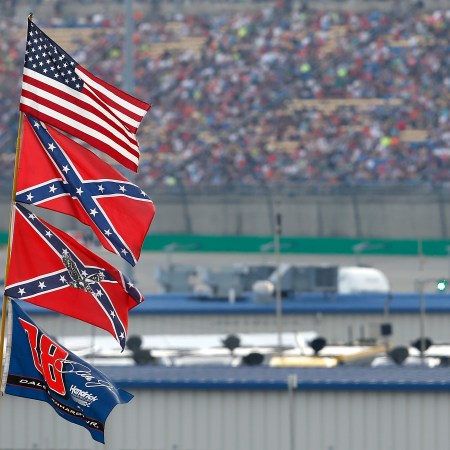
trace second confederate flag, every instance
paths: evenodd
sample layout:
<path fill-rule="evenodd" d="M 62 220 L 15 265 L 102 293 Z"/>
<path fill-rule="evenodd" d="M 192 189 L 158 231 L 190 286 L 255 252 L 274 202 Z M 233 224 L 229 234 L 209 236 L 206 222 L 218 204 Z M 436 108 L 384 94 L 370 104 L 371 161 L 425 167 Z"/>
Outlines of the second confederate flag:
<path fill-rule="evenodd" d="M 79 243 L 72 237 L 42 220 L 21 205 L 15 204 L 14 209 L 13 228 L 14 236 L 12 240 L 9 269 L 5 283 L 5 295 L 14 298 L 18 298 L 81 320 L 109 331 L 121 345 L 122 349 L 125 347 L 128 324 L 128 311 L 143 301 L 142 295 L 122 273 Z"/>

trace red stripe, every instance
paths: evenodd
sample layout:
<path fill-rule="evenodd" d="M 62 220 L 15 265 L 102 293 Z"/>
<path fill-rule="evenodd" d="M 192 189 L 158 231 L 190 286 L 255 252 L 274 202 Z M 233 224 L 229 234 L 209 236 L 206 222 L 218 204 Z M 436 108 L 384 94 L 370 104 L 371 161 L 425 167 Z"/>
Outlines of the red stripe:
<path fill-rule="evenodd" d="M 120 106 L 112 102 L 106 102 L 107 99 L 104 95 L 97 91 L 91 92 L 86 88 L 84 88 L 82 93 L 94 101 L 102 108 L 108 111 L 112 115 L 121 123 L 124 128 L 133 133 L 136 133 L 138 128 L 134 127 L 120 119 L 110 108 L 114 108 L 121 111 L 124 114 L 131 118 L 140 122 L 142 118 L 136 115 L 131 113 Z"/>
<path fill-rule="evenodd" d="M 121 147 L 127 150 L 131 154 L 138 157 L 140 151 L 131 145 L 133 144 L 137 145 L 137 140 L 129 144 L 125 143 L 117 138 L 116 136 L 96 122 L 93 121 L 83 116 L 65 108 L 44 98 L 37 96 L 31 92 L 27 91 L 22 92 L 23 97 L 29 98 L 37 103 L 74 120 L 90 129 L 94 130 L 103 135 L 111 139 Z M 85 132 L 76 128 L 75 129 L 77 133 Z M 39 114 L 48 115 L 47 113 L 41 112 Z M 59 120 L 55 114 L 55 120 Z M 64 126 L 71 126 L 69 125 L 64 123 Z M 93 139 L 98 139 L 94 136 L 92 136 Z M 35 109 L 31 106 L 27 106 L 30 108 Z"/>
<path fill-rule="evenodd" d="M 130 95 L 123 91 L 118 89 L 114 86 L 97 77 L 88 71 L 80 65 L 78 65 L 77 69 L 83 72 L 87 76 L 93 80 L 97 83 L 101 85 L 106 89 L 112 92 L 119 97 L 128 102 L 146 111 L 150 109 L 151 105 L 136 98 Z"/>
<path fill-rule="evenodd" d="M 110 108 L 113 108 L 127 116 L 131 119 L 140 122 L 142 119 L 142 117 L 135 114 L 128 110 L 127 110 L 120 105 L 110 101 L 104 94 L 96 90 L 91 86 L 88 87 L 94 92 L 90 92 L 86 87 L 83 91 L 83 93 L 96 101 L 96 103 L 100 104 L 104 103 L 102 106 L 109 111 L 113 115 L 122 123 L 125 128 L 134 133 L 137 133 L 138 128 L 127 123 L 120 119 L 115 114 Z M 88 86 L 86 82 L 84 86 Z"/>
<path fill-rule="evenodd" d="M 82 100 L 81 95 L 76 90 L 72 90 L 73 95 L 69 95 L 64 91 L 42 82 L 28 76 L 23 77 L 24 82 L 41 89 L 79 107 L 84 110 L 93 114 L 106 122 L 115 129 L 128 140 L 131 144 L 138 145 L 137 140 L 130 137 L 123 130 L 127 129 L 119 119 L 117 119 L 122 126 L 122 128 L 100 111 Z M 36 94 L 28 91 L 22 90 L 22 96 L 29 98 L 33 98 L 40 103 L 46 102 L 46 106 L 55 105 L 58 111 L 83 123 L 92 128 L 99 130 L 104 134 L 110 135 L 115 141 L 118 139 L 111 136 L 111 133 L 102 127 L 100 129 L 98 124 L 62 106 Z M 83 94 L 93 99 L 94 102 L 99 105 L 100 110 L 105 108 L 91 93 L 83 92 Z M 118 142 L 122 145 L 127 145 L 120 141 Z M 37 99 L 42 99 L 42 102 Z"/>

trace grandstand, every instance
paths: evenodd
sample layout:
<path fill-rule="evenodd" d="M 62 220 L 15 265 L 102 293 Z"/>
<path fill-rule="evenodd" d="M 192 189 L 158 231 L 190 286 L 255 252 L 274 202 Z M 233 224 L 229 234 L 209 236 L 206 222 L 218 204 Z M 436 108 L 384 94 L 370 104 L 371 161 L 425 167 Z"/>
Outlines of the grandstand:
<path fill-rule="evenodd" d="M 284 2 L 264 1 L 218 2 L 214 1 L 164 2 L 157 8 L 157 2 L 134 1 L 135 94 L 153 105 L 138 133 L 142 151 L 141 163 L 136 182 L 153 195 L 168 194 L 189 196 L 193 192 L 217 193 L 245 191 L 261 195 L 260 203 L 270 204 L 272 192 L 340 192 L 348 190 L 386 189 L 445 192 L 450 181 L 449 66 L 448 58 L 449 14 L 437 1 L 421 5 L 414 2 L 320 2 L 292 2 L 290 13 Z M 107 81 L 120 87 L 123 77 L 123 2 L 91 2 L 82 0 L 66 3 L 52 1 L 36 2 L 35 21 L 79 62 Z M 16 17 L 1 19 L 2 37 L 0 83 L 0 151 L 1 193 L 8 196 L 11 184 L 17 129 L 21 65 L 25 27 L 21 16 L 30 5 L 16 1 Z M 185 229 L 173 232 L 192 231 L 188 222 Z"/>
<path fill-rule="evenodd" d="M 238 252 L 248 251 L 254 260 L 276 253 L 273 231 L 279 231 L 279 262 L 304 257 L 310 266 L 313 253 L 344 253 L 356 264 L 381 261 L 376 256 L 385 254 L 389 278 L 394 272 L 406 290 L 422 288 L 416 293 L 385 292 L 368 299 L 365 293 L 338 295 L 327 286 L 314 285 L 325 292 L 284 289 L 283 317 L 273 294 L 229 288 L 230 271 L 223 271 L 221 284 L 193 284 L 193 295 L 157 294 L 153 284 L 146 285 L 146 301 L 133 314 L 132 332 L 143 336 L 171 333 L 236 333 L 310 329 L 335 341 L 353 343 L 353 328 L 359 328 L 360 342 L 381 339 L 375 353 L 390 350 L 389 343 L 402 345 L 425 332 L 448 352 L 447 314 L 450 310 L 450 297 L 441 293 L 424 296 L 424 282 L 450 272 L 450 111 L 448 106 L 450 82 L 450 10 L 436 2 L 343 0 L 327 2 L 302 1 L 134 0 L 134 67 L 136 96 L 153 104 L 138 133 L 142 152 L 140 168 L 133 179 L 153 197 L 158 212 L 150 233 L 159 232 L 136 269 L 137 281 L 151 283 L 151 270 L 175 251 L 186 251 L 181 272 L 192 279 L 192 266 L 203 258 L 217 265 L 238 258 Z M 287 367 L 294 359 L 278 358 L 277 367 L 211 367 L 211 359 L 202 367 L 131 366 L 135 352 L 127 351 L 129 367 L 109 367 L 113 381 L 137 395 L 131 406 L 110 416 L 107 447 L 111 449 L 271 449 L 317 448 L 378 449 L 393 446 L 398 450 L 448 449 L 449 353 L 423 356 L 423 349 L 411 368 L 389 356 L 383 362 L 391 367 L 349 367 L 359 360 L 337 356 L 331 364 L 349 363 L 348 367 L 313 369 Z M 34 21 L 88 70 L 117 86 L 123 85 L 125 63 L 123 1 L 35 1 Z M 26 17 L 29 1 L 9 1 L 0 22 L 0 229 L 7 230 L 8 210 L 15 151 Z M 94 448 L 86 436 L 58 424 L 39 407 L 5 396 L 0 432 L 7 448 Z M 88 340 L 92 357 L 96 334 L 84 323 L 33 307 L 35 312 L 54 336 Z M 240 364 L 232 347 L 219 349 Z M 104 252 L 82 233 L 77 234 L 99 253 Z M 194 348 L 204 365 L 205 347 Z M 325 364 L 317 351 L 311 364 Z M 414 259 L 404 262 L 405 246 Z M 187 352 L 179 352 L 185 361 L 194 361 Z M 303 354 L 287 349 L 299 362 Z M 440 256 L 424 265 L 424 256 Z M 428 320 L 424 329 L 426 297 Z M 282 354 L 280 345 L 269 350 Z M 149 358 L 154 349 L 142 349 Z"/>
<path fill-rule="evenodd" d="M 353 12 L 354 2 L 344 11 L 331 2 L 334 12 L 315 9 L 311 3 L 292 3 L 292 13 L 286 12 L 282 2 L 189 2 L 197 7 L 197 14 L 186 14 L 187 2 L 166 2 L 155 16 L 156 2 L 135 2 L 136 31 L 135 36 L 136 94 L 152 103 L 153 107 L 140 132 L 143 163 L 137 179 L 147 189 L 182 183 L 188 191 L 191 187 L 309 185 L 403 184 L 412 182 L 438 186 L 448 181 L 448 108 L 444 98 L 448 98 L 448 13 L 429 7 L 397 8 L 392 15 L 390 1 L 373 8 L 373 3 L 363 2 L 365 11 Z M 122 45 L 123 23 L 120 2 L 95 4 L 83 1 L 62 6 L 56 2 L 43 2 L 37 9 L 36 19 L 54 40 L 67 50 L 82 64 L 114 84 L 121 85 L 123 62 Z M 25 2 L 18 2 L 16 19 L 3 19 L 3 36 L 8 35 L 2 50 L 2 59 L 8 63 L 1 74 L 0 98 L 2 141 L 1 170 L 9 180 L 17 123 L 16 105 L 20 86 L 14 81 L 20 73 L 21 49 L 24 28 L 17 16 L 25 7 Z M 213 10 L 219 6 L 229 12 L 218 16 Z M 200 15 L 203 11 L 212 11 L 208 16 Z"/>

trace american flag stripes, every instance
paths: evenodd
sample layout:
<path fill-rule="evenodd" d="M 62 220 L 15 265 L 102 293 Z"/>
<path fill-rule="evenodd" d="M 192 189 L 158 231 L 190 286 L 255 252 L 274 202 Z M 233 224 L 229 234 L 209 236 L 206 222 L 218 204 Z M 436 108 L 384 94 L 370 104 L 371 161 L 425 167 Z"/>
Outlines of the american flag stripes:
<path fill-rule="evenodd" d="M 54 126 L 84 141 L 93 147 L 108 154 L 130 170 L 137 171 L 139 162 L 139 147 L 136 135 L 137 130 L 150 105 L 125 93 L 88 72 L 32 22 L 29 19 L 20 104 L 20 110 Z"/>

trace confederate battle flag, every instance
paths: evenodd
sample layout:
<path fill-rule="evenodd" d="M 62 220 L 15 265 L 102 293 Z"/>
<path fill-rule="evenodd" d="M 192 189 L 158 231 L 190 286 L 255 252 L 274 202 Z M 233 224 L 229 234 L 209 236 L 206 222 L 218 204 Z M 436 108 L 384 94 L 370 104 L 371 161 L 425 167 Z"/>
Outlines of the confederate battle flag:
<path fill-rule="evenodd" d="M 99 157 L 51 127 L 34 118 L 25 116 L 18 172 L 17 176 L 16 201 L 34 205 L 73 216 L 91 228 L 105 248 L 116 253 L 134 266 L 139 258 L 143 242 L 155 214 L 154 204 L 142 189 L 132 183 Z"/>
<path fill-rule="evenodd" d="M 16 204 L 13 210 L 13 238 L 11 244 L 11 254 L 8 273 L 5 282 L 5 295 L 14 298 L 22 299 L 33 304 L 62 313 L 104 329 L 111 333 L 124 349 L 128 327 L 128 311 L 143 301 L 143 296 L 133 285 L 129 279 L 115 268 L 79 243 L 69 235 L 42 220 L 23 206 Z"/>

